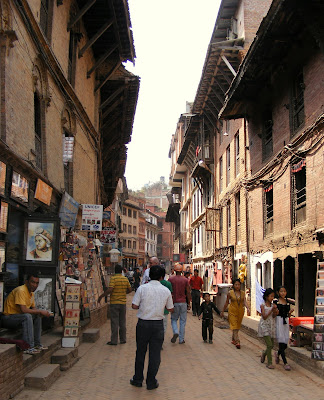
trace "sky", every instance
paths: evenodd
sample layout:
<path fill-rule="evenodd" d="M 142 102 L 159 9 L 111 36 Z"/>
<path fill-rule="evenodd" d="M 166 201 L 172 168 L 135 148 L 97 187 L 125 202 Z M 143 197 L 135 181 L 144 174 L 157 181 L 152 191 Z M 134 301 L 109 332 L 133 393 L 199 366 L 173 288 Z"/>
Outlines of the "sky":
<path fill-rule="evenodd" d="M 135 66 L 130 63 L 125 64 L 128 70 L 141 78 L 140 88 L 131 141 L 128 145 L 126 172 L 127 185 L 129 189 L 136 190 L 142 188 L 146 183 L 159 181 L 162 175 L 168 184 L 171 165 L 168 155 L 172 136 L 175 132 L 179 116 L 186 111 L 186 101 L 193 102 L 201 76 L 207 50 L 215 23 L 220 2 L 219 0 L 128 0 L 136 54 Z"/>

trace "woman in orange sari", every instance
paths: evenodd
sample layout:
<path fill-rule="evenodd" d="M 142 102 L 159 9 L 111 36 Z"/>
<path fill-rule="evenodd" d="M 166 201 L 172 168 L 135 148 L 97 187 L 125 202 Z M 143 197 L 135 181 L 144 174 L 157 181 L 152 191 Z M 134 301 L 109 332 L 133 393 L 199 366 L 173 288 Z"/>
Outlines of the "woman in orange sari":
<path fill-rule="evenodd" d="M 230 328 L 232 331 L 232 343 L 240 350 L 240 341 L 238 335 L 239 329 L 241 328 L 241 324 L 244 314 L 244 307 L 246 307 L 249 313 L 249 308 L 246 302 L 245 292 L 241 290 L 241 283 L 239 279 L 235 279 L 233 283 L 233 288 L 229 291 L 223 310 L 221 314 L 222 318 L 224 316 L 224 312 L 229 304 L 228 313 L 228 317 Z"/>

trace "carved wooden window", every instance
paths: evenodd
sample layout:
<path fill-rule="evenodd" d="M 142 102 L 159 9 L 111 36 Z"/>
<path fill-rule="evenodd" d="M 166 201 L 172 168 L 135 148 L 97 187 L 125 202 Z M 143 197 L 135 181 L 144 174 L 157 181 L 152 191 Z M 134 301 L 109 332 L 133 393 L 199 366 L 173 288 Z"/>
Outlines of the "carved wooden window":
<path fill-rule="evenodd" d="M 35 147 L 36 163 L 36 167 L 40 169 L 42 169 L 43 160 L 42 159 L 43 146 L 42 129 L 42 121 L 41 104 L 40 99 L 38 93 L 34 92 L 34 119 L 35 141 Z"/>
<path fill-rule="evenodd" d="M 273 128 L 272 113 L 273 112 L 269 111 L 264 114 L 264 116 L 262 134 L 262 150 L 263 160 L 265 160 L 271 156 L 273 152 Z"/>
<path fill-rule="evenodd" d="M 72 86 L 76 85 L 75 84 L 75 75 L 76 65 L 76 61 L 77 41 L 78 43 L 77 37 L 74 31 L 72 29 L 70 32 L 69 48 L 68 57 L 68 79 Z"/>
<path fill-rule="evenodd" d="M 230 244 L 231 238 L 231 202 L 229 201 L 228 200 L 226 208 L 227 214 L 227 246 L 231 245 Z"/>
<path fill-rule="evenodd" d="M 292 166 L 292 225 L 295 226 L 301 223 L 306 220 L 306 160 L 302 160 Z"/>
<path fill-rule="evenodd" d="M 240 192 L 238 192 L 235 197 L 235 204 L 236 228 L 236 241 L 237 243 L 241 241 L 241 209 L 240 196 Z"/>
<path fill-rule="evenodd" d="M 239 174 L 240 170 L 240 163 L 239 165 L 240 157 L 240 147 L 239 138 L 239 134 L 238 132 L 235 136 L 235 171 L 236 177 Z"/>
<path fill-rule="evenodd" d="M 220 213 L 219 230 L 219 246 L 220 248 L 223 247 L 223 208 L 220 209 Z"/>
<path fill-rule="evenodd" d="M 223 157 L 221 156 L 219 160 L 219 188 L 220 194 L 223 190 Z"/>
<path fill-rule="evenodd" d="M 53 0 L 41 0 L 40 9 L 40 25 L 41 29 L 48 40 L 50 40 L 52 24 L 53 8 Z"/>
<path fill-rule="evenodd" d="M 230 154 L 230 146 L 228 146 L 226 150 L 226 185 L 228 186 L 230 182 L 231 163 Z"/>
<path fill-rule="evenodd" d="M 264 224 L 264 235 L 266 236 L 273 233 L 273 186 L 272 184 L 264 188 L 263 199 L 263 204 Z"/>
<path fill-rule="evenodd" d="M 301 69 L 295 77 L 292 87 L 291 102 L 290 113 L 291 111 L 291 126 L 293 135 L 304 123 L 305 116 L 304 111 L 304 92 L 305 88 L 304 81 L 303 72 Z"/>

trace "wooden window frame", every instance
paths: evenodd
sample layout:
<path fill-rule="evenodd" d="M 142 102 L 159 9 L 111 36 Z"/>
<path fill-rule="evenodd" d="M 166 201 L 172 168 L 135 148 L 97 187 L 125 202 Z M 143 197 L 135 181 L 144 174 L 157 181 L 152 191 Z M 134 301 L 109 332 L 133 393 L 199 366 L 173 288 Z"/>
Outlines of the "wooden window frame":
<path fill-rule="evenodd" d="M 230 183 L 231 177 L 231 165 L 230 148 L 230 144 L 226 149 L 226 185 L 227 187 Z"/>
<path fill-rule="evenodd" d="M 304 89 L 305 91 L 304 76 L 303 69 L 300 69 L 295 75 L 292 85 L 291 91 L 290 112 L 290 116 L 291 136 L 294 136 L 300 128 L 304 126 L 305 120 Z"/>
<path fill-rule="evenodd" d="M 273 212 L 273 186 L 272 184 L 263 189 L 263 209 L 264 231 L 264 237 L 266 237 L 273 234 L 274 223 Z"/>
<path fill-rule="evenodd" d="M 291 180 L 292 218 L 292 226 L 293 228 L 297 226 L 306 222 L 307 202 L 307 191 L 306 184 L 307 186 L 306 167 L 306 163 L 299 171 L 295 172 L 291 171 Z"/>
<path fill-rule="evenodd" d="M 237 132 L 237 133 L 235 136 L 235 176 L 238 176 L 240 171 L 240 163 L 239 165 L 240 157 L 240 149 L 239 136 L 239 132 Z"/>
<path fill-rule="evenodd" d="M 224 183 L 223 180 L 223 156 L 221 156 L 219 160 L 219 188 L 220 194 L 223 190 Z"/>

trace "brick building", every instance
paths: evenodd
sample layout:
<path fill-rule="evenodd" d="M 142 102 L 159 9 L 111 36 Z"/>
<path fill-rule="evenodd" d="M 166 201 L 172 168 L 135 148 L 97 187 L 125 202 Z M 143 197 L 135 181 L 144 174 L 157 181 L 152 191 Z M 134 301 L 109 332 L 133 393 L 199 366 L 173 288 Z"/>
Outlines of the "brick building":
<path fill-rule="evenodd" d="M 32 1 L 2 0 L 0 6 L 0 183 L 1 209 L 0 248 L 1 259 L 0 282 L 5 278 L 5 293 L 23 282 L 25 274 L 32 270 L 51 277 L 55 286 L 57 269 L 65 260 L 59 260 L 59 244 L 65 238 L 68 228 L 79 230 L 81 226 L 80 204 L 109 205 L 113 199 L 118 180 L 123 177 L 126 163 L 126 144 L 130 141 L 139 87 L 139 79 L 124 68 L 121 62 L 134 61 L 135 53 L 127 1 L 71 1 L 38 0 Z M 42 223 L 54 223 L 51 261 L 30 260 L 26 228 L 29 218 L 37 218 Z M 69 217 L 74 207 L 76 221 L 68 225 L 59 218 L 61 199 L 68 199 L 65 214 Z M 10 397 L 9 389 L 1 384 L 0 398 Z M 54 305 L 55 288 L 52 293 Z"/>
<path fill-rule="evenodd" d="M 245 127 L 243 118 L 228 122 L 221 121 L 218 116 L 225 99 L 225 94 L 230 87 L 240 65 L 254 38 L 259 25 L 269 8 L 271 1 L 237 1 L 223 0 L 220 6 L 212 36 L 209 44 L 201 78 L 194 101 L 187 113 L 181 116 L 171 146 L 173 165 L 171 172 L 173 185 L 179 189 L 173 189 L 173 203 L 169 206 L 176 211 L 176 196 L 180 199 L 179 210 L 180 214 L 179 227 L 181 231 L 179 247 L 191 255 L 189 259 L 202 275 L 208 276 L 207 289 L 211 290 L 219 283 L 231 283 L 233 278 L 238 275 L 238 266 L 246 259 L 248 251 L 247 235 L 246 200 L 240 184 L 247 176 L 247 155 L 245 147 Z"/>
<path fill-rule="evenodd" d="M 317 258 L 323 259 L 323 203 L 320 199 L 324 189 L 321 173 L 323 153 L 323 27 L 320 17 L 323 13 L 323 4 L 317 1 L 303 2 L 285 1 L 273 2 L 267 16 L 260 26 L 257 35 L 229 90 L 221 116 L 232 121 L 244 116 L 246 131 L 245 151 L 249 154 L 248 175 L 244 182 L 243 188 L 248 205 L 248 237 L 252 294 L 254 299 L 256 278 L 263 287 L 277 287 L 283 284 L 287 287 L 289 297 L 296 301 L 295 314 L 299 316 L 313 316 Z"/>
<path fill-rule="evenodd" d="M 154 213 L 157 217 L 157 225 L 158 229 L 157 236 L 157 248 L 156 252 L 161 264 L 169 271 L 172 264 L 173 256 L 173 235 L 174 235 L 172 222 L 166 222 L 166 216 L 167 212 L 162 210 L 155 205 L 146 204 L 146 208 Z"/>
<path fill-rule="evenodd" d="M 141 210 L 136 199 L 131 199 L 129 198 L 123 203 L 122 210 L 121 224 L 122 232 L 120 232 L 119 237 L 121 243 L 122 249 L 122 259 L 123 267 L 129 268 L 129 267 L 133 268 L 139 264 L 139 214 Z"/>

